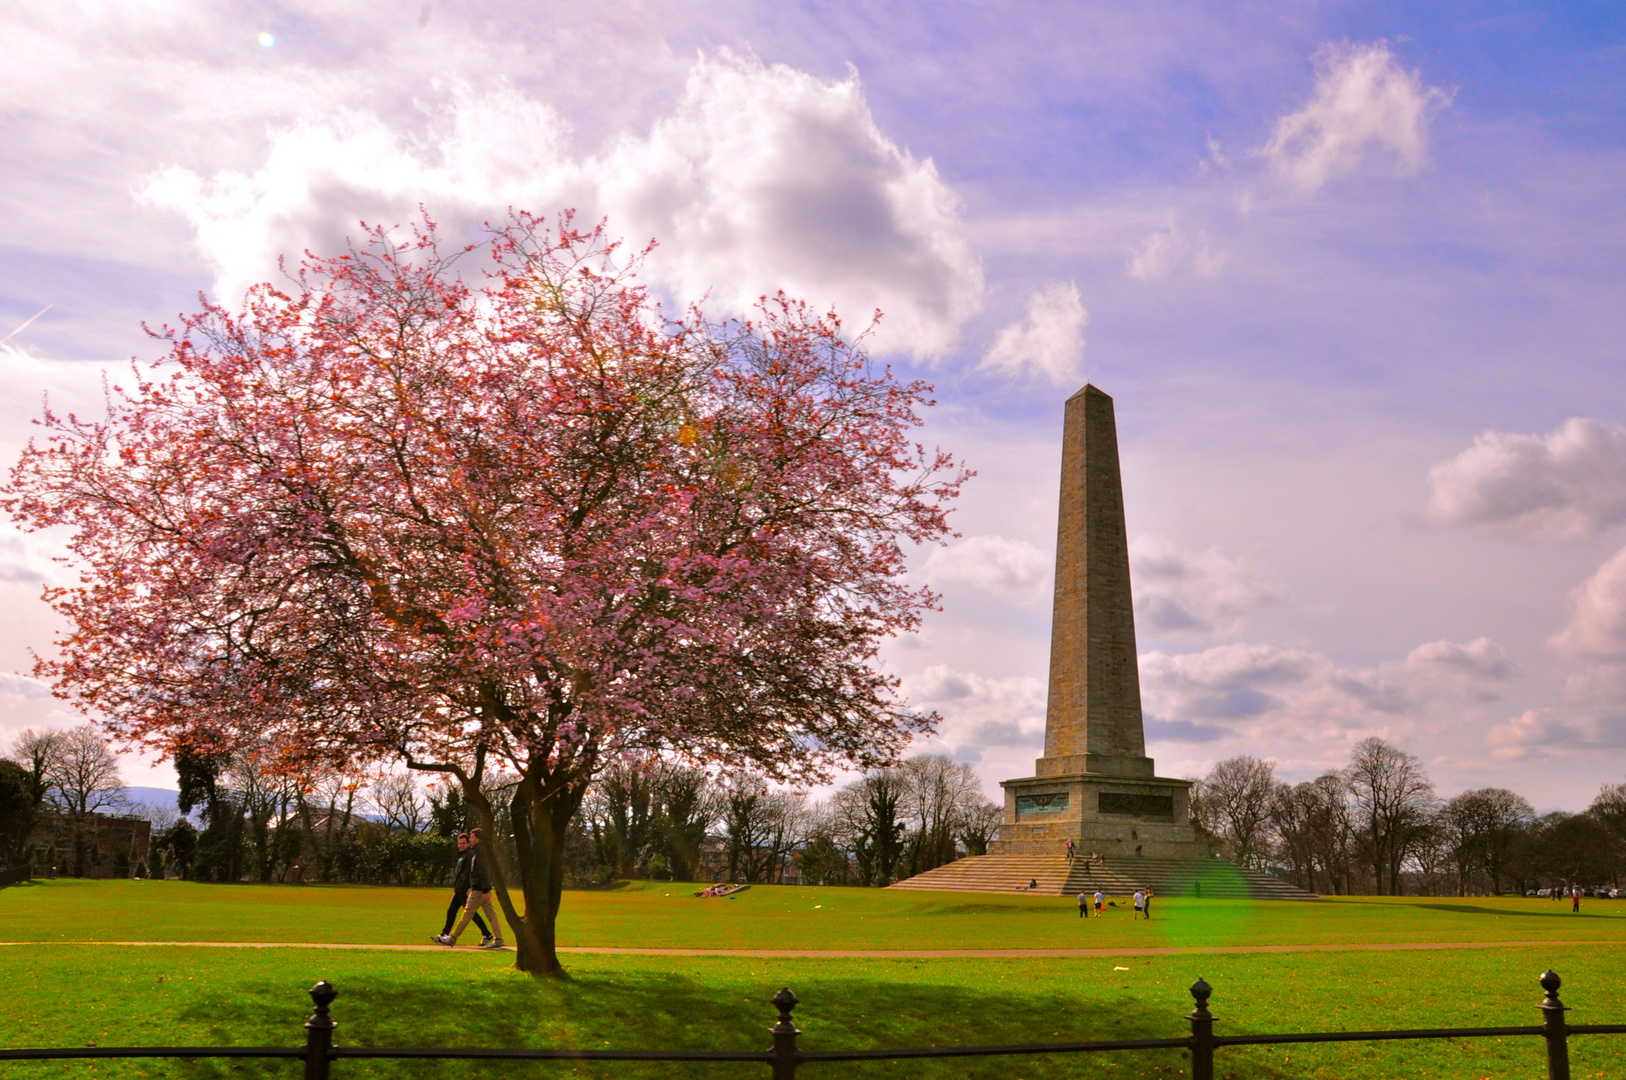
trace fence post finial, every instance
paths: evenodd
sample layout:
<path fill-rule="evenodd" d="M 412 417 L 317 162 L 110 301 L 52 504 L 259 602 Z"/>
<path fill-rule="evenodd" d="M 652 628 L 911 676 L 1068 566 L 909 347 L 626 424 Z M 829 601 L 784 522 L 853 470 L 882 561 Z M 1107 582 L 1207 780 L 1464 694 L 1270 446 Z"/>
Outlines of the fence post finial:
<path fill-rule="evenodd" d="M 1546 994 L 1540 1007 L 1543 1014 L 1542 1030 L 1547 1044 L 1548 1074 L 1549 1080 L 1570 1080 L 1570 1072 L 1567 1045 L 1567 1027 L 1564 1016 L 1568 1008 L 1559 1001 L 1558 993 L 1562 979 L 1551 968 L 1540 976 L 1540 983 Z"/>
<path fill-rule="evenodd" d="M 799 1000 L 791 990 L 783 987 L 771 1000 L 778 1010 L 778 1022 L 769 1030 L 773 1036 L 773 1080 L 795 1080 L 797 1060 L 796 1040 L 800 1032 L 792 1020 L 792 1012 Z"/>
<path fill-rule="evenodd" d="M 303 1057 L 305 1062 L 304 1080 L 329 1080 L 333 1032 L 338 1024 L 331 1018 L 329 1007 L 338 995 L 338 990 L 325 980 L 321 980 L 308 993 L 317 1007 L 305 1024 L 307 1035 Z"/>
<path fill-rule="evenodd" d="M 1195 1010 L 1188 1015 L 1192 1033 L 1189 1041 L 1192 1066 L 1191 1072 L 1192 1080 L 1213 1080 L 1214 1075 L 1213 1062 L 1213 1014 L 1208 1010 L 1207 1003 L 1212 993 L 1212 987 L 1200 977 L 1189 989 L 1196 1002 Z"/>

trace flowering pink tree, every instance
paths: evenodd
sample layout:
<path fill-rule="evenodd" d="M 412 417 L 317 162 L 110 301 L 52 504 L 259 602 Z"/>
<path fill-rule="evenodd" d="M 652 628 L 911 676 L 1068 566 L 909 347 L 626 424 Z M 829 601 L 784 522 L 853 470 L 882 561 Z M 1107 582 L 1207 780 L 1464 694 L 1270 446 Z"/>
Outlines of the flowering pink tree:
<path fill-rule="evenodd" d="M 873 660 L 883 638 L 914 629 L 934 597 L 903 582 L 902 544 L 940 541 L 947 533 L 943 506 L 969 474 L 908 439 L 931 389 L 875 367 L 837 323 L 781 296 L 764 300 L 754 321 L 669 320 L 635 282 L 642 257 L 622 258 L 602 233 L 516 215 L 485 244 L 444 255 L 430 225 L 403 244 L 378 229 L 340 258 L 307 261 L 290 293 L 261 285 L 237 315 L 212 304 L 164 334 L 170 354 L 110 394 L 106 420 L 45 415 L 44 434 L 14 467 L 4 505 L 25 528 L 68 527 L 82 583 L 44 594 L 72 627 L 36 671 L 125 740 L 167 753 L 207 755 L 266 746 L 285 770 L 391 761 L 456 779 L 490 831 L 494 814 L 480 781 L 498 766 L 519 774 L 511 807 L 517 862 L 498 857 L 499 901 L 516 935 L 521 970 L 553 972 L 565 831 L 597 769 L 629 752 L 656 750 L 696 761 L 748 765 L 792 781 L 885 762 L 936 718 L 910 710 Z M 482 251 L 493 260 L 483 280 L 468 281 Z"/>

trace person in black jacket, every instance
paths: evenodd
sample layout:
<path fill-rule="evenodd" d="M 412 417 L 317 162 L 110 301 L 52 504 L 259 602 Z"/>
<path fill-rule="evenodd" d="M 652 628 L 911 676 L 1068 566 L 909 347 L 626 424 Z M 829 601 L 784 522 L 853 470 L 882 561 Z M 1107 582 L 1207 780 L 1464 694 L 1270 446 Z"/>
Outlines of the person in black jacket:
<path fill-rule="evenodd" d="M 459 854 L 454 871 L 453 887 L 454 894 L 446 912 L 443 928 L 440 934 L 431 936 L 432 940 L 443 944 L 442 939 L 449 936 L 459 912 L 465 908 L 470 884 L 470 867 L 475 855 L 470 845 L 468 833 L 460 833 L 456 838 Z M 487 924 L 477 912 L 472 920 L 482 935 L 482 946 L 488 945 L 494 939 Z"/>
<path fill-rule="evenodd" d="M 476 828 L 469 832 L 469 850 L 472 855 L 469 865 L 468 893 L 463 915 L 450 935 L 442 935 L 437 939 L 441 944 L 452 946 L 471 920 L 483 912 L 490 923 L 496 938 L 481 943 L 481 948 L 498 949 L 505 947 L 501 935 L 501 928 L 490 896 L 493 886 L 493 881 L 483 853 L 480 849 L 481 839 L 480 829 Z"/>

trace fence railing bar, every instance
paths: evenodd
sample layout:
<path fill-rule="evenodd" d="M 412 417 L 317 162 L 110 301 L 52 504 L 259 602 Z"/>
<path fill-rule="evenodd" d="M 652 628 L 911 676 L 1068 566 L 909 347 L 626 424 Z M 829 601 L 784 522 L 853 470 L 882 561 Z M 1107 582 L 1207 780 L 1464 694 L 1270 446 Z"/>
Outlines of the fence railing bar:
<path fill-rule="evenodd" d="M 87 1047 L 0 1049 L 0 1060 L 33 1060 L 87 1058 L 152 1058 L 163 1057 L 186 1058 L 302 1058 L 306 1049 L 302 1047 Z"/>
<path fill-rule="evenodd" d="M 1545 1031 L 1539 1026 L 1512 1026 L 1504 1027 L 1332 1032 L 1215 1036 L 1212 1043 L 1217 1046 L 1270 1045 L 1297 1043 L 1328 1043 L 1333 1042 L 1419 1040 L 1500 1036 L 1541 1036 Z"/>
<path fill-rule="evenodd" d="M 772 1062 L 773 1054 L 769 1051 L 657 1051 L 500 1048 L 407 1048 L 339 1046 L 330 1051 L 333 1058 L 479 1059 L 678 1061 L 699 1061 Z"/>
<path fill-rule="evenodd" d="M 1031 1055 L 1121 1050 L 1186 1049 L 1191 1043 L 1187 1037 L 1176 1038 L 1140 1039 L 1063 1043 L 938 1047 L 840 1051 L 799 1051 L 797 1057 L 800 1062 L 894 1059 L 913 1059 L 939 1057 L 971 1057 L 1013 1055 Z"/>

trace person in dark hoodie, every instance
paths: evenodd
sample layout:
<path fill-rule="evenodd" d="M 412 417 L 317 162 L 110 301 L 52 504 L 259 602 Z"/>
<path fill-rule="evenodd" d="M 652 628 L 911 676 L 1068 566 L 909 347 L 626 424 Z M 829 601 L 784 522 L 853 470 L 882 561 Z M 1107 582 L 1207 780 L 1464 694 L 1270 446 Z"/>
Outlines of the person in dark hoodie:
<path fill-rule="evenodd" d="M 468 833 L 460 833 L 456 838 L 459 854 L 454 870 L 453 883 L 454 894 L 446 912 L 443 930 L 437 935 L 430 938 L 438 943 L 444 943 L 441 939 L 449 936 L 458 915 L 466 905 L 470 884 L 470 867 L 475 855 L 469 843 Z M 482 946 L 490 945 L 493 937 L 487 923 L 477 912 L 471 919 L 482 935 Z"/>
<path fill-rule="evenodd" d="M 494 939 L 482 942 L 480 948 L 499 949 L 505 947 L 501 935 L 501 929 L 490 894 L 493 888 L 493 881 L 481 847 L 481 831 L 477 828 L 470 830 L 469 837 L 470 852 L 473 856 L 469 865 L 469 889 L 463 915 L 450 935 L 442 935 L 437 939 L 442 945 L 453 946 L 472 918 L 482 913 L 486 916 L 495 935 Z"/>

